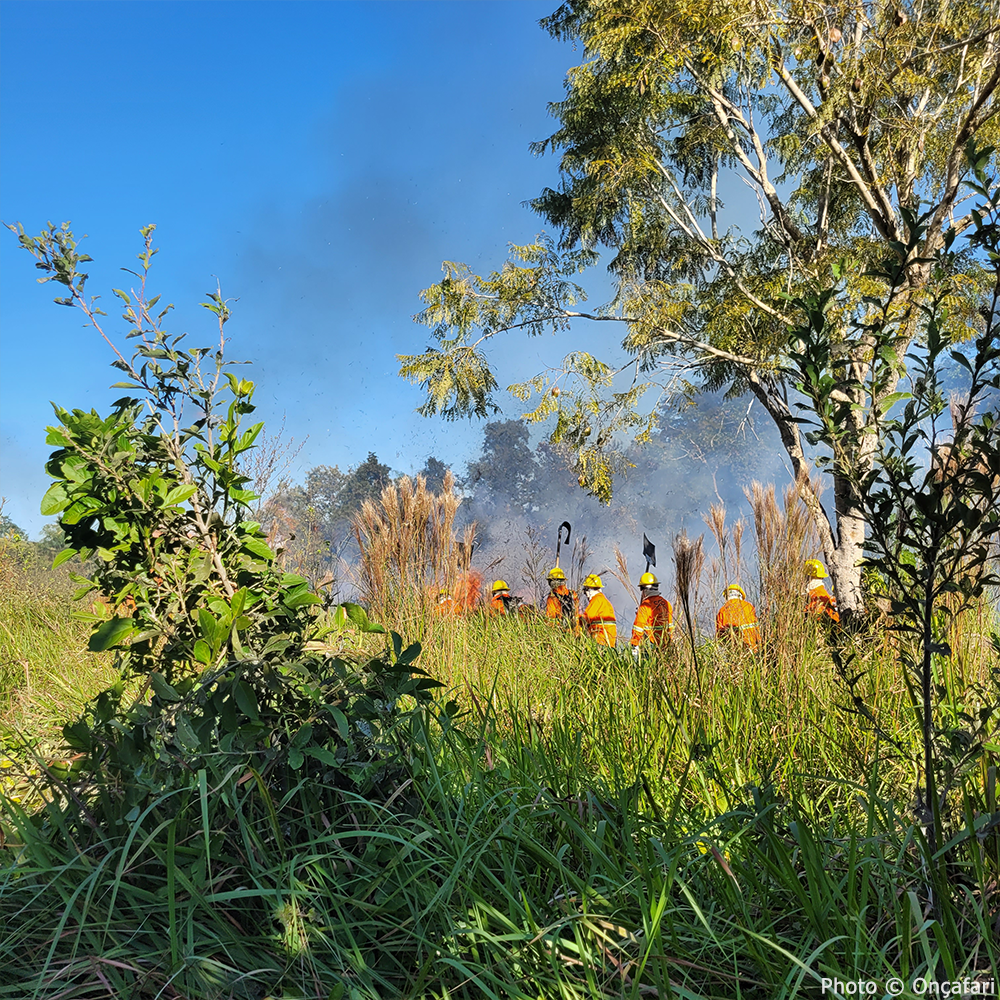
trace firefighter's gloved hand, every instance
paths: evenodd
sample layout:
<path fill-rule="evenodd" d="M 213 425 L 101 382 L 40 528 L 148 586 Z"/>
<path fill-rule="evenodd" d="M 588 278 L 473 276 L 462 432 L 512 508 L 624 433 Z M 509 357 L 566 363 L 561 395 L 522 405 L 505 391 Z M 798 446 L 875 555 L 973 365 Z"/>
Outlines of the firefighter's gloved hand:
<path fill-rule="evenodd" d="M 640 648 L 637 644 L 631 647 L 632 655 L 633 659 L 638 662 L 640 658 Z"/>

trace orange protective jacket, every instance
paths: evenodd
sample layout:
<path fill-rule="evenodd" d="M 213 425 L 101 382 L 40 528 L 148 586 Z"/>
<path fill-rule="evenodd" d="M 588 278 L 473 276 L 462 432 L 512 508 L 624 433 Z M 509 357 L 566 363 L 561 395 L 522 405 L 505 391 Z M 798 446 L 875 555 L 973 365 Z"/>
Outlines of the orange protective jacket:
<path fill-rule="evenodd" d="M 733 598 L 726 601 L 717 613 L 716 624 L 717 637 L 721 638 L 729 633 L 740 638 L 745 646 L 755 650 L 759 647 L 761 641 L 754 606 L 741 598 Z"/>
<path fill-rule="evenodd" d="M 499 614 L 504 615 L 508 613 L 508 609 L 506 603 L 498 593 L 497 595 L 493 595 L 490 601 L 489 608 L 491 614 Z"/>
<path fill-rule="evenodd" d="M 460 610 L 453 598 L 449 597 L 443 600 L 439 600 L 435 607 L 436 614 L 441 617 L 451 617 L 460 615 Z"/>
<path fill-rule="evenodd" d="M 643 598 L 637 610 L 631 638 L 631 646 L 638 646 L 647 641 L 660 646 L 668 645 L 671 641 L 673 628 L 671 603 L 660 595 L 654 594 Z"/>
<path fill-rule="evenodd" d="M 550 625 L 555 625 L 560 620 L 565 619 L 568 624 L 572 625 L 577 621 L 579 614 L 579 605 L 577 593 L 570 590 L 566 584 L 562 584 L 547 596 L 545 610 L 545 616 Z"/>
<path fill-rule="evenodd" d="M 839 614 L 835 597 L 827 592 L 822 584 L 808 591 L 806 603 L 806 612 L 819 619 L 828 619 L 835 623 L 840 623 Z"/>
<path fill-rule="evenodd" d="M 608 599 L 601 593 L 596 593 L 580 616 L 581 625 L 597 643 L 614 647 L 616 643 L 617 635 L 616 621 L 613 607 Z"/>

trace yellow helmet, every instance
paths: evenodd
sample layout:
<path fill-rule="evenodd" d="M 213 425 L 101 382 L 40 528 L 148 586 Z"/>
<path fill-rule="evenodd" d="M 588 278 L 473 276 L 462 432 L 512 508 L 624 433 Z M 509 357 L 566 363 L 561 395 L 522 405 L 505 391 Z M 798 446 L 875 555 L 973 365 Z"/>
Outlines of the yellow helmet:
<path fill-rule="evenodd" d="M 745 600 L 746 596 L 745 592 L 741 586 L 737 584 L 731 583 L 726 585 L 725 590 L 726 595 L 733 591 L 738 592 L 741 598 Z"/>
<path fill-rule="evenodd" d="M 548 573 L 546 578 L 549 580 L 556 580 L 565 581 L 566 577 L 565 573 L 560 567 L 553 567 Z"/>
<path fill-rule="evenodd" d="M 596 574 L 589 574 L 584 581 L 584 587 L 591 589 L 603 589 L 603 584 L 600 577 Z"/>
<path fill-rule="evenodd" d="M 640 577 L 639 586 L 641 588 L 653 586 L 658 586 L 659 584 L 657 577 L 653 573 L 647 572 Z"/>
<path fill-rule="evenodd" d="M 510 589 L 507 583 L 502 580 L 496 580 L 492 586 L 492 593 L 496 594 L 502 591 L 507 591 Z"/>
<path fill-rule="evenodd" d="M 816 559 L 806 560 L 804 568 L 810 578 L 821 579 L 826 578 L 828 574 L 825 567 L 822 562 Z"/>

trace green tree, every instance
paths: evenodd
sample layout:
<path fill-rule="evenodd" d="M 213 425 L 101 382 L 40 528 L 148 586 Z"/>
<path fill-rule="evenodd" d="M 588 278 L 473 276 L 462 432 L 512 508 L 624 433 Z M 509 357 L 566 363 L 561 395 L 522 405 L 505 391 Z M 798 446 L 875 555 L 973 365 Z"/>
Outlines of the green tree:
<path fill-rule="evenodd" d="M 380 462 L 374 452 L 369 452 L 367 459 L 354 468 L 344 472 L 336 466 L 322 465 L 309 469 L 302 485 L 283 484 L 266 507 L 263 519 L 276 538 L 280 538 L 289 564 L 312 579 L 318 580 L 336 572 L 337 557 L 351 542 L 350 522 L 366 500 L 375 500 L 392 480 L 389 467 Z"/>
<path fill-rule="evenodd" d="M 391 471 L 388 466 L 380 462 L 374 452 L 369 452 L 366 460 L 350 471 L 338 496 L 338 514 L 341 518 L 350 519 L 361 507 L 366 500 L 376 500 L 381 494 L 383 489 L 392 482 Z"/>
<path fill-rule="evenodd" d="M 7 514 L 0 514 L 0 538 L 15 540 L 28 538 L 26 534 Z"/>
<path fill-rule="evenodd" d="M 1000 187 L 979 162 L 970 185 L 981 198 L 973 220 L 973 239 L 981 248 L 993 274 L 992 289 L 981 305 L 983 328 L 970 350 L 952 350 L 944 332 L 949 279 L 957 264 L 947 245 L 934 262 L 942 280 L 939 294 L 923 307 L 927 342 L 909 353 L 909 392 L 902 394 L 902 406 L 880 424 L 876 445 L 879 459 L 859 488 L 869 528 L 865 545 L 868 564 L 887 587 L 905 684 L 922 734 L 922 779 L 917 790 L 917 814 L 923 829 L 922 845 L 929 896 L 942 923 L 953 919 L 947 904 L 953 897 L 956 840 L 945 805 L 950 793 L 964 786 L 982 765 L 985 750 L 996 749 L 997 693 L 973 716 L 960 705 L 961 673 L 948 667 L 957 617 L 983 600 L 985 591 L 1000 584 L 997 568 L 1000 523 Z M 884 349 L 898 340 L 897 325 L 908 319 L 892 307 L 892 298 L 906 295 L 905 276 L 898 270 L 890 281 L 890 296 L 865 331 L 873 346 L 874 378 L 893 361 Z M 836 663 L 853 696 L 855 708 L 873 721 L 878 717 L 858 696 L 856 686 L 863 674 L 847 670 L 854 654 L 836 649 Z M 957 391 L 948 392 L 942 372 L 957 367 Z M 822 310 L 812 309 L 809 316 L 814 325 L 826 322 Z M 823 342 L 823 333 L 815 328 L 803 343 Z M 991 643 L 1000 652 L 1000 639 L 994 632 Z"/>
<path fill-rule="evenodd" d="M 114 386 L 135 393 L 116 400 L 109 415 L 54 406 L 57 422 L 47 432 L 54 449 L 45 468 L 54 481 L 40 502 L 43 515 L 56 514 L 65 545 L 53 566 L 79 556 L 90 576 L 76 575 L 80 597 L 97 588 L 118 611 L 77 616 L 92 620 L 91 651 L 113 650 L 121 678 L 92 701 L 81 718 L 63 728 L 64 738 L 85 757 L 76 765 L 93 780 L 83 797 L 61 783 L 56 826 L 68 836 L 62 820 L 71 817 L 77 833 L 114 835 L 169 787 L 188 787 L 213 768 L 212 786 L 256 763 L 264 797 L 289 787 L 292 772 L 323 786 L 319 774 L 347 765 L 358 785 L 377 780 L 393 753 L 380 736 L 395 726 L 403 693 L 425 702 L 431 681 L 419 690 L 405 688 L 419 645 L 405 650 L 395 633 L 385 654 L 360 667 L 330 652 L 325 641 L 353 622 L 365 632 L 385 633 L 357 605 L 342 605 L 331 617 L 319 614 L 320 600 L 303 577 L 283 572 L 250 508 L 258 498 L 248 489 L 245 461 L 263 426 L 243 422 L 253 410 L 254 382 L 236 375 L 223 350 L 230 308 L 217 290 L 204 304 L 218 324 L 214 347 L 190 347 L 163 327 L 167 313 L 147 291 L 154 226 L 145 227 L 136 288 L 114 291 L 122 304 L 133 351 L 123 353 L 103 330 L 96 300 L 85 294 L 87 260 L 66 223 L 29 238 L 20 227 L 12 227 L 48 281 L 57 281 L 66 291 L 55 302 L 80 309 L 115 354 L 112 366 L 126 377 Z"/>
<path fill-rule="evenodd" d="M 429 456 L 424 466 L 417 475 L 424 476 L 427 488 L 434 493 L 440 493 L 443 488 L 444 480 L 445 476 L 448 471 L 448 466 L 442 461 L 433 456 Z"/>
<path fill-rule="evenodd" d="M 316 581 L 332 571 L 334 555 L 347 536 L 346 525 L 339 516 L 338 499 L 348 476 L 337 467 L 322 465 L 309 469 L 302 485 L 282 483 L 263 511 L 262 520 L 273 538 L 280 541 L 288 565 Z"/>
<path fill-rule="evenodd" d="M 468 463 L 468 473 L 465 485 L 472 492 L 474 504 L 492 509 L 515 508 L 524 511 L 530 506 L 535 496 L 535 481 L 539 468 L 529 443 L 529 432 L 525 424 L 517 420 L 487 422 L 484 429 L 484 440 L 480 457 Z"/>
<path fill-rule="evenodd" d="M 652 424 L 646 393 L 707 388 L 754 394 L 776 425 L 803 499 L 817 526 L 844 610 L 858 610 L 865 520 L 859 485 L 876 464 L 876 435 L 904 370 L 906 350 L 923 336 L 920 305 L 933 290 L 932 257 L 973 222 L 962 187 L 971 147 L 997 141 L 998 0 L 951 3 L 770 3 L 751 7 L 729 0 L 708 6 L 684 0 L 571 0 L 542 23 L 553 35 L 579 45 L 585 61 L 568 72 L 565 100 L 550 106 L 559 128 L 534 150 L 560 153 L 561 185 L 544 192 L 531 204 L 562 235 L 558 246 L 547 238 L 513 250 L 511 260 L 496 272 L 479 277 L 462 264 L 444 263 L 445 279 L 425 291 L 423 319 L 438 341 L 423 354 L 402 357 L 401 373 L 429 390 L 424 413 L 488 414 L 496 385 L 482 346 L 501 331 L 565 329 L 576 317 L 626 326 L 621 355 L 604 360 L 573 351 L 560 371 L 511 388 L 522 398 L 536 397 L 530 419 L 557 418 L 551 439 L 572 445 L 583 484 L 606 500 L 624 461 L 615 431 L 647 440 Z M 804 311 L 791 303 L 829 284 L 831 270 L 843 279 L 827 304 L 827 350 L 805 383 L 823 382 L 828 411 L 815 413 L 819 398 L 806 392 L 805 404 L 820 421 L 842 420 L 844 432 L 815 458 L 833 475 L 834 515 L 829 518 L 812 486 L 810 453 L 795 402 L 804 375 L 791 356 Z M 905 293 L 894 300 L 901 316 L 890 370 L 873 383 L 871 345 L 856 322 L 886 296 L 885 260 L 903 270 Z M 955 338 L 980 328 L 978 267 L 971 255 L 952 279 L 945 336 Z M 609 306 L 587 314 L 577 307 L 585 295 L 576 277 L 602 247 L 610 248 L 617 295 Z M 761 225 L 751 237 L 729 225 L 719 188 L 722 178 L 755 197 Z"/>

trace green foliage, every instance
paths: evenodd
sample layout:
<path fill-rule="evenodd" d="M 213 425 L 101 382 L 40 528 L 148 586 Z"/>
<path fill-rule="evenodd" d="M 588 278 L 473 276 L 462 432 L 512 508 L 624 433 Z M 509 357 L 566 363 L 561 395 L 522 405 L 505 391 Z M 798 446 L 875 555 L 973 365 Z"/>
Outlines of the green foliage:
<path fill-rule="evenodd" d="M 968 786 L 968 819 L 955 816 L 951 871 L 964 887 L 961 927 L 948 931 L 925 915 L 918 826 L 908 816 L 910 770 L 905 759 L 868 727 L 845 726 L 823 640 L 807 628 L 794 630 L 804 641 L 781 663 L 739 657 L 712 642 L 700 646 L 706 696 L 696 699 L 684 655 L 662 661 L 603 656 L 538 622 L 435 621 L 420 656 L 472 711 L 442 697 L 423 719 L 401 714 L 382 731 L 383 764 L 358 761 L 362 782 L 305 754 L 297 772 L 277 751 L 262 768 L 218 751 L 189 758 L 197 770 L 167 770 L 171 790 L 154 790 L 132 820 L 123 802 L 112 824 L 74 829 L 51 804 L 33 814 L 3 803 L 7 852 L 0 876 L 0 996 L 53 1000 L 61 994 L 222 998 L 292 997 L 594 999 L 677 993 L 696 998 L 813 996 L 821 976 L 918 976 L 945 963 L 959 975 L 988 977 L 998 962 L 987 889 L 1000 867 L 989 782 Z M 872 642 L 858 646 L 889 735 L 909 750 L 921 737 L 885 654 Z M 360 608 L 345 608 L 330 625 L 371 628 Z M 58 792 L 40 764 L 34 783 Z M 970 689 L 963 707 L 974 714 L 982 704 Z M 364 726 L 349 729 L 359 753 Z M 979 657 L 974 634 L 962 653 Z M 47 767 L 62 782 L 70 767 Z M 996 761 L 987 750 L 984 774 Z"/>
<path fill-rule="evenodd" d="M 210 756 L 182 787 L 154 794 L 135 819 L 86 833 L 87 851 L 64 845 L 49 807 L 37 821 L 9 808 L 4 827 L 21 860 L 0 874 L 0 914 L 18 914 L 0 938 L 0 996 L 53 1000 L 67 990 L 150 999 L 161 993 L 217 1000 L 234 997 L 493 998 L 588 1000 L 674 993 L 695 998 L 812 997 L 822 976 L 928 976 L 943 963 L 950 974 L 988 977 L 998 964 L 988 897 L 980 891 L 997 872 L 996 835 L 971 797 L 969 819 L 958 826 L 953 873 L 965 884 L 964 923 L 953 937 L 925 914 L 917 827 L 906 814 L 906 766 L 868 729 L 849 730 L 829 707 L 833 688 L 822 645 L 813 641 L 778 671 L 754 660 L 732 662 L 712 643 L 700 649 L 711 677 L 703 703 L 691 696 L 685 664 L 600 657 L 539 623 L 502 629 L 487 622 L 456 622 L 432 636 L 424 653 L 465 695 L 471 714 L 446 701 L 407 733 L 407 777 L 390 782 L 392 801 L 358 793 L 306 764 L 281 787 L 272 772 L 235 768 L 216 773 Z M 920 739 L 911 720 L 884 686 L 879 692 L 900 743 Z"/>
<path fill-rule="evenodd" d="M 27 535 L 8 515 L 0 513 L 0 538 L 7 539 L 26 539 Z"/>
<path fill-rule="evenodd" d="M 114 651 L 120 680 L 93 700 L 81 718 L 63 728 L 82 787 L 64 786 L 57 826 L 78 838 L 100 823 L 115 825 L 139 814 L 158 791 L 187 787 L 193 773 L 205 770 L 218 780 L 232 767 L 256 769 L 265 789 L 298 775 L 341 774 L 359 787 L 368 789 L 386 764 L 402 697 L 423 703 L 433 682 L 413 675 L 419 644 L 404 649 L 398 635 L 380 656 L 336 655 L 349 624 L 363 633 L 383 633 L 356 605 L 344 605 L 332 618 L 316 614 L 320 601 L 303 578 L 281 571 L 258 523 L 249 519 L 250 494 L 240 460 L 253 447 L 262 425 L 242 426 L 252 410 L 253 382 L 236 376 L 222 353 L 229 307 L 217 291 L 204 305 L 217 318 L 218 348 L 185 348 L 161 326 L 168 310 L 152 315 L 158 297 L 147 298 L 146 282 L 154 250 L 152 226 L 145 228 L 138 289 L 117 291 L 135 348 L 130 359 L 115 350 L 114 367 L 128 376 L 123 388 L 143 391 L 143 398 L 120 398 L 109 416 L 55 407 L 59 425 L 49 428 L 49 442 L 57 447 L 46 467 L 55 480 L 42 500 L 42 513 L 58 515 L 66 546 L 55 558 L 55 566 L 74 556 L 93 560 L 90 578 L 78 577 L 80 597 L 96 589 L 107 601 L 79 616 L 94 622 L 88 646 L 92 652 Z M 84 295 L 86 278 L 71 230 L 51 226 L 37 238 L 19 237 L 47 277 L 64 285 L 70 294 L 56 301 L 80 307 L 100 333 L 99 310 Z M 364 487 L 384 471 L 373 457 L 359 471 Z"/>
<path fill-rule="evenodd" d="M 530 203 L 560 234 L 558 249 L 547 239 L 513 250 L 502 269 L 478 277 L 462 264 L 445 264 L 446 280 L 423 291 L 428 307 L 417 319 L 432 327 L 439 345 L 423 355 L 402 358 L 401 374 L 426 386 L 429 398 L 421 412 L 484 416 L 492 398 L 480 345 L 502 331 L 564 331 L 574 318 L 622 325 L 625 330 L 600 358 L 581 366 L 571 344 L 562 368 L 511 388 L 516 398 L 531 402 L 530 420 L 556 419 L 551 437 L 572 447 L 581 484 L 607 501 L 626 434 L 643 443 L 651 432 L 651 399 L 703 389 L 753 394 L 775 423 L 833 571 L 842 609 L 852 613 L 862 604 L 858 570 L 865 530 L 856 484 L 872 470 L 871 435 L 903 369 L 891 369 L 874 408 L 864 397 L 875 364 L 864 331 L 888 289 L 885 259 L 906 272 L 895 304 L 911 321 L 897 328 L 899 358 L 924 336 L 919 306 L 939 292 L 930 262 L 944 245 L 973 224 L 961 190 L 970 142 L 992 159 L 997 135 L 995 53 L 986 26 L 997 22 L 997 0 L 890 9 L 873 4 L 780 5 L 694 4 L 686 0 L 625 0 L 616 3 L 566 2 L 542 26 L 580 49 L 583 61 L 567 73 L 565 99 L 550 105 L 557 129 L 533 151 L 559 153 L 560 182 Z M 815 415 L 823 423 L 842 417 L 838 448 L 829 465 L 837 499 L 831 520 L 811 483 L 809 449 L 789 401 L 797 376 L 795 328 L 815 325 L 800 307 L 833 273 L 841 280 L 823 305 L 830 334 L 821 395 L 836 406 Z M 966 339 L 982 328 L 977 308 L 990 280 L 971 249 L 949 277 L 945 322 L 949 338 Z M 575 307 L 584 293 L 566 278 L 590 260 L 599 245 L 608 248 L 617 291 L 610 305 L 585 314 Z M 761 224 L 753 234 L 726 225 L 721 191 L 739 178 L 756 195 Z"/>
<path fill-rule="evenodd" d="M 63 731 L 74 753 L 53 762 L 22 746 L 19 760 L 1 759 L 35 794 L 21 802 L 0 794 L 0 996 L 53 1000 L 65 996 L 292 997 L 586 998 L 676 994 L 690 997 L 801 996 L 823 976 L 997 975 L 990 892 L 1000 871 L 992 742 L 981 744 L 982 782 L 967 780 L 944 846 L 963 893 L 951 922 L 925 918 L 920 830 L 897 805 L 906 792 L 906 763 L 884 752 L 880 729 L 845 732 L 840 715 L 830 712 L 832 678 L 824 644 L 810 628 L 796 629 L 797 653 L 788 663 L 769 663 L 708 642 L 697 649 L 704 693 L 692 698 L 694 678 L 684 650 L 634 663 L 533 621 L 437 620 L 425 623 L 436 680 L 414 667 L 423 650 L 370 621 L 363 608 L 348 603 L 326 616 L 304 580 L 279 571 L 260 528 L 246 517 L 251 498 L 238 460 L 255 438 L 240 422 L 252 406 L 253 385 L 227 371 L 220 336 L 229 311 L 218 292 L 207 304 L 219 320 L 219 350 L 183 351 L 150 317 L 143 285 L 128 297 L 137 354 L 115 361 L 146 398 L 121 400 L 110 416 L 59 409 L 47 505 L 57 509 L 70 553 L 90 554 L 95 568 L 80 589 L 102 589 L 116 606 L 94 624 L 89 644 L 115 654 L 120 677 Z M 71 232 L 51 229 L 25 246 L 96 325 Z M 877 709 L 888 708 L 895 747 L 919 745 L 921 734 L 877 652 L 858 647 L 872 664 Z M 444 681 L 466 692 L 475 716 L 430 695 Z M 986 708 L 971 685 L 954 704 L 955 718 Z M 141 281 L 154 253 L 147 229 Z M 603 370 L 582 359 L 598 384 Z"/>
<path fill-rule="evenodd" d="M 336 466 L 321 465 L 310 469 L 301 485 L 283 483 L 265 506 L 261 516 L 268 533 L 280 539 L 285 562 L 313 581 L 334 579 L 337 574 L 337 559 L 348 549 L 351 521 L 366 500 L 377 500 L 384 488 L 392 481 L 389 467 L 379 461 L 374 451 L 369 453 L 365 461 L 344 472 Z"/>
<path fill-rule="evenodd" d="M 485 425 L 483 444 L 480 457 L 469 462 L 466 485 L 472 491 L 476 502 L 486 510 L 501 510 L 507 505 L 524 510 L 537 498 L 535 480 L 540 471 L 529 443 L 528 428 L 521 421 L 490 421 Z"/>
<path fill-rule="evenodd" d="M 958 706 L 953 685 L 946 680 L 945 665 L 952 652 L 946 636 L 956 616 L 981 601 L 987 588 L 1000 584 L 995 565 L 1000 521 L 1000 417 L 996 403 L 1000 382 L 1000 341 L 997 330 L 1000 284 L 994 280 L 993 293 L 981 308 L 982 331 L 975 339 L 972 354 L 956 348 L 950 335 L 948 278 L 960 267 L 949 240 L 933 260 L 938 291 L 928 302 L 905 303 L 909 265 L 889 260 L 882 278 L 890 291 L 880 303 L 872 299 L 868 321 L 854 320 L 872 355 L 868 379 L 847 397 L 831 373 L 838 365 L 827 311 L 835 293 L 828 290 L 802 304 L 809 321 L 796 332 L 796 349 L 790 354 L 801 376 L 797 388 L 808 397 L 812 423 L 811 440 L 828 448 L 830 461 L 843 467 L 844 435 L 853 409 L 865 409 L 862 419 L 875 460 L 869 473 L 856 484 L 869 530 L 865 544 L 867 563 L 890 602 L 892 628 L 902 635 L 899 656 L 913 709 L 921 724 L 922 783 L 918 790 L 918 813 L 924 828 L 930 895 L 946 921 L 950 919 L 946 845 L 950 835 L 944 815 L 946 799 L 980 766 L 1000 705 L 1000 690 L 994 690 L 975 718 Z M 973 211 L 971 240 L 996 278 L 1000 278 L 1000 243 L 997 236 L 1000 188 L 985 171 L 992 151 L 979 151 L 969 149 L 980 205 Z M 921 310 L 926 344 L 901 358 L 897 354 L 914 309 Z M 956 366 L 964 377 L 963 394 L 952 397 L 949 426 L 941 426 L 949 407 L 941 369 Z M 927 217 L 908 220 L 914 238 L 903 257 L 912 264 Z M 838 666 L 850 688 L 857 681 L 850 660 L 837 655 Z M 904 370 L 910 392 L 891 391 Z"/>

